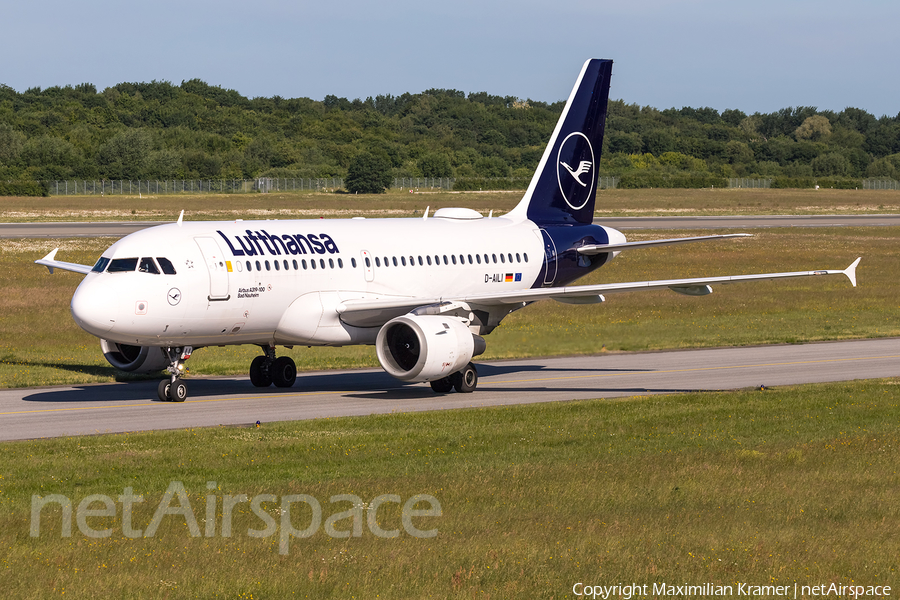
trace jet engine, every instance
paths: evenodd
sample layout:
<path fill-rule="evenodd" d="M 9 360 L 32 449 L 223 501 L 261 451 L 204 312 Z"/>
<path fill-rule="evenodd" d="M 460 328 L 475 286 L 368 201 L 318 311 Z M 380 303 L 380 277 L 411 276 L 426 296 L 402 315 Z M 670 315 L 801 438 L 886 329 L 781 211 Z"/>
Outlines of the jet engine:
<path fill-rule="evenodd" d="M 400 380 L 415 382 L 432 381 L 444 378 L 464 368 L 473 357 L 484 352 L 486 345 L 484 339 L 471 333 L 467 326 L 460 319 L 436 315 L 404 315 L 393 319 L 384 325 L 379 332 L 376 341 L 376 351 L 380 363 L 387 373 Z"/>
<path fill-rule="evenodd" d="M 123 371 L 141 373 L 149 373 L 159 371 L 167 367 L 170 363 L 163 348 L 159 347 L 147 347 L 122 344 L 101 339 L 101 348 L 107 361 L 114 367 Z"/>

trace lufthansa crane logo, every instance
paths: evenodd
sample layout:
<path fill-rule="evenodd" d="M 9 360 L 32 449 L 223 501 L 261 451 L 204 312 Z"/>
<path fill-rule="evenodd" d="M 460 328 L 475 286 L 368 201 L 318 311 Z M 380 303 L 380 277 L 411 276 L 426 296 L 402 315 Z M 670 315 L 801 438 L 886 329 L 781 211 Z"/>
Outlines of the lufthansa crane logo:
<path fill-rule="evenodd" d="M 586 205 L 592 194 L 595 180 L 594 173 L 595 159 L 592 146 L 587 136 L 580 132 L 573 132 L 563 140 L 558 153 L 558 176 L 559 188 L 567 204 L 574 210 L 579 210 Z"/>

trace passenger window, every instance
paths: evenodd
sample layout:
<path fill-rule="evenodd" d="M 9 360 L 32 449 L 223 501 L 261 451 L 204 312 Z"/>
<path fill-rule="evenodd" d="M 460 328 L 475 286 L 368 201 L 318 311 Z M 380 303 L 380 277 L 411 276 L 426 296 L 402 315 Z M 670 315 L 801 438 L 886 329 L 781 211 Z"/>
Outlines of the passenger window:
<path fill-rule="evenodd" d="M 401 259 L 402 266 L 406 266 L 407 265 L 406 261 L 406 257 L 404 255 Z"/>
<path fill-rule="evenodd" d="M 398 262 L 396 257 L 393 257 L 392 259 L 394 267 L 398 266 Z"/>
<path fill-rule="evenodd" d="M 314 259 L 310 261 L 311 268 L 314 270 L 317 268 L 315 260 Z"/>
<path fill-rule="evenodd" d="M 351 258 L 351 264 L 352 268 L 356 268 L 357 266 L 357 264 L 355 258 Z M 368 263 L 368 258 L 367 261 Z"/>
<path fill-rule="evenodd" d="M 528 263 L 528 258 L 527 253 L 523 253 L 524 262 Z"/>
<path fill-rule="evenodd" d="M 470 264 L 473 264 L 473 259 L 471 254 L 470 254 L 467 256 L 469 265 Z"/>
<path fill-rule="evenodd" d="M 296 259 L 295 259 L 292 261 L 292 265 L 294 270 L 298 270 L 298 264 Z"/>
<path fill-rule="evenodd" d="M 266 260 L 265 263 L 266 270 L 269 271 L 271 270 L 270 264 L 268 260 Z"/>
<path fill-rule="evenodd" d="M 138 271 L 146 273 L 159 274 L 159 270 L 151 257 L 142 257 L 138 267 Z"/>
<path fill-rule="evenodd" d="M 501 252 L 500 257 L 500 261 L 501 263 L 505 263 L 505 258 L 503 254 Z"/>
<path fill-rule="evenodd" d="M 365 264 L 367 268 L 371 268 L 371 262 L 368 256 L 365 259 Z"/>
<path fill-rule="evenodd" d="M 443 261 L 444 265 L 449 265 L 447 255 L 444 255 L 443 257 Z"/>
<path fill-rule="evenodd" d="M 329 259 L 329 267 L 333 269 L 334 267 L 334 261 L 333 259 Z"/>
<path fill-rule="evenodd" d="M 481 264 L 481 256 L 477 254 L 475 256 L 477 264 Z"/>
<path fill-rule="evenodd" d="M 512 255 L 510 252 L 507 256 L 508 258 L 508 262 L 511 263 L 513 262 Z"/>
<path fill-rule="evenodd" d="M 276 259 L 274 262 L 275 271 L 280 270 L 280 265 L 278 261 Z"/>
<path fill-rule="evenodd" d="M 519 263 L 521 262 L 521 258 L 519 253 L 516 253 L 516 262 Z"/>
<path fill-rule="evenodd" d="M 424 264 L 422 256 L 418 256 L 418 262 L 419 266 L 424 266 Z"/>
<path fill-rule="evenodd" d="M 301 262 L 303 270 L 307 270 L 307 263 L 305 259 L 304 258 Z"/>
<path fill-rule="evenodd" d="M 457 263 L 456 257 L 455 255 L 451 255 L 452 263 L 454 265 L 458 264 Z"/>
<path fill-rule="evenodd" d="M 259 260 L 255 261 L 256 270 L 259 271 L 261 271 L 261 265 Z"/>
<path fill-rule="evenodd" d="M 493 263 L 496 264 L 497 262 L 497 258 L 496 254 L 492 254 L 491 256 L 492 256 Z"/>
<path fill-rule="evenodd" d="M 375 263 L 377 267 L 379 267 L 381 266 L 380 259 L 381 258 L 377 257 L 375 259 Z"/>
<path fill-rule="evenodd" d="M 342 269 L 343 267 L 343 263 L 341 258 L 339 258 L 337 259 L 338 267 Z"/>
<path fill-rule="evenodd" d="M 128 272 L 135 271 L 138 262 L 138 258 L 133 258 L 113 259 L 110 264 L 108 272 Z"/>
<path fill-rule="evenodd" d="M 92 272 L 103 272 L 110 261 L 110 259 L 104 257 L 100 257 L 92 269 Z"/>
<path fill-rule="evenodd" d="M 426 258 L 427 265 L 430 266 L 432 265 L 432 260 L 430 255 L 427 255 Z"/>
<path fill-rule="evenodd" d="M 283 263 L 284 267 L 284 270 L 289 270 L 289 265 L 287 259 L 284 259 Z"/>
<path fill-rule="evenodd" d="M 246 261 L 246 268 L 248 272 L 252 271 L 252 266 L 250 261 Z"/>
<path fill-rule="evenodd" d="M 324 269 L 325 267 L 325 263 L 324 259 L 320 259 L 320 265 L 321 269 Z"/>

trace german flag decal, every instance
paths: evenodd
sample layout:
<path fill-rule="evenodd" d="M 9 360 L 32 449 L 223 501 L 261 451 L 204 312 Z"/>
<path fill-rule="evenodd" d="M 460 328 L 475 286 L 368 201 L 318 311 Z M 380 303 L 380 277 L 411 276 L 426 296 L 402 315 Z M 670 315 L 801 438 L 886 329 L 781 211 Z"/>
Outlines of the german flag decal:
<path fill-rule="evenodd" d="M 505 276 L 505 282 L 513 282 L 513 277 L 515 276 L 511 273 L 507 273 Z"/>

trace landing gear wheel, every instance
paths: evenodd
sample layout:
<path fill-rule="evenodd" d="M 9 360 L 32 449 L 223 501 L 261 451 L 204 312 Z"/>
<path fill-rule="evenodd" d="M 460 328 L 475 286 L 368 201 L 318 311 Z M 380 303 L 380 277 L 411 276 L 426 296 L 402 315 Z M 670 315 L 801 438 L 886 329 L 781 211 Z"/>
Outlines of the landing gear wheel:
<path fill-rule="evenodd" d="M 180 381 L 177 381 L 169 386 L 168 393 L 170 400 L 174 402 L 184 402 L 188 395 L 186 384 Z"/>
<path fill-rule="evenodd" d="M 454 386 L 452 381 L 450 377 L 446 377 L 441 379 L 431 381 L 430 384 L 433 391 L 440 394 L 444 394 L 450 392 Z"/>
<path fill-rule="evenodd" d="M 269 371 L 272 381 L 276 387 L 284 388 L 288 388 L 293 386 L 296 380 L 297 372 L 295 362 L 289 357 L 283 356 L 276 359 Z"/>
<path fill-rule="evenodd" d="M 251 363 L 249 374 L 251 382 L 255 387 L 269 387 L 272 383 L 272 376 L 267 364 L 265 356 L 257 356 Z"/>
<path fill-rule="evenodd" d="M 169 396 L 169 390 L 171 385 L 171 381 L 167 378 L 160 381 L 157 390 L 160 401 L 166 402 L 170 401 Z"/>
<path fill-rule="evenodd" d="M 477 371 L 474 364 L 470 362 L 461 370 L 451 375 L 450 378 L 456 391 L 462 393 L 471 393 L 476 389 L 478 377 Z"/>

